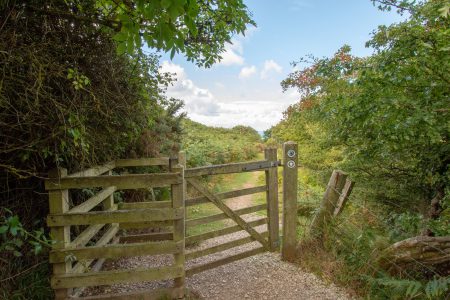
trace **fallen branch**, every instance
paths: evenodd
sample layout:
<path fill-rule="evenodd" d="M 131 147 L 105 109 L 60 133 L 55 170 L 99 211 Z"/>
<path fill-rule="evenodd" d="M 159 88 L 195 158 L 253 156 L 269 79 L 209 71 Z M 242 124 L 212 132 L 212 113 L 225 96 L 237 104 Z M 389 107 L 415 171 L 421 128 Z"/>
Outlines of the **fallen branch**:
<path fill-rule="evenodd" d="M 411 238 L 396 243 L 384 250 L 379 257 L 379 262 L 381 267 L 386 270 L 398 269 L 397 270 L 405 269 L 413 265 L 432 266 L 436 266 L 450 262 L 450 236 L 440 237 L 419 236 Z"/>

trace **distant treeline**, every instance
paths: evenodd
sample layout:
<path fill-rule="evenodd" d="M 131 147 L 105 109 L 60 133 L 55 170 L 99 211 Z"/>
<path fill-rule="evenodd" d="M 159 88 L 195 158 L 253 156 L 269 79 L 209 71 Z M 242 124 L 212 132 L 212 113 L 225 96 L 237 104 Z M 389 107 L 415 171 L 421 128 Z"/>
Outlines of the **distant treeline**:
<path fill-rule="evenodd" d="M 247 126 L 236 126 L 230 129 L 216 127 L 212 127 L 201 124 L 185 118 L 182 123 L 183 134 L 182 139 L 182 147 L 187 153 L 187 162 L 189 167 L 200 166 L 215 164 L 221 164 L 231 162 L 243 161 L 255 158 L 261 148 L 262 139 L 256 130 Z"/>

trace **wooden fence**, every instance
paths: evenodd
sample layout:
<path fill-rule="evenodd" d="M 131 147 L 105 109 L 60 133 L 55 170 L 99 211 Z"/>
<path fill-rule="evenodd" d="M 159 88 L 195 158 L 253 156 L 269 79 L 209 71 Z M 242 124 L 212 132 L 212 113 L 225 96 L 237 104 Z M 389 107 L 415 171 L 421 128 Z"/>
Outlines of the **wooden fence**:
<path fill-rule="evenodd" d="M 59 169 L 50 173 L 45 185 L 49 193 L 50 212 L 47 221 L 54 244 L 49 257 L 53 267 L 52 285 L 56 299 L 79 298 L 86 287 L 148 281 L 174 279 L 172 288 L 164 290 L 165 295 L 174 298 L 183 298 L 185 294 L 185 277 L 265 251 L 277 251 L 281 246 L 283 259 L 292 260 L 296 242 L 295 228 L 297 197 L 297 146 L 293 143 L 287 143 L 284 148 L 283 165 L 277 160 L 277 149 L 265 149 L 265 160 L 185 169 L 186 159 L 184 152 L 180 152 L 177 158 L 158 158 L 124 159 L 68 175 L 66 169 Z M 203 176 L 246 172 L 263 171 L 265 175 L 264 185 L 218 193 L 214 193 L 197 178 Z M 160 254 L 173 254 L 173 264 L 161 267 L 111 270 L 103 272 L 102 267 L 106 260 Z M 148 189 L 158 187 L 170 187 L 170 201 L 149 201 L 126 203 L 114 203 L 114 193 L 123 190 Z M 194 266 L 186 270 L 186 261 L 196 259 L 255 241 L 259 243 L 259 247 L 211 262 Z M 205 249 L 185 252 L 186 245 L 241 231 L 246 231 L 248 236 Z M 222 200 L 256 193 L 265 193 L 265 203 L 232 210 Z M 222 212 L 193 219 L 186 219 L 185 207 L 213 203 Z M 235 221 L 234 225 L 194 235 L 186 235 L 186 229 L 225 219 Z M 283 166 L 283 236 L 280 244 L 278 188 L 278 166 Z M 78 205 L 72 204 L 70 197 L 71 190 L 89 189 L 97 192 L 89 198 Z M 119 174 L 121 170 L 129 170 L 135 167 L 157 167 L 167 172 L 146 174 Z M 103 295 L 103 299 L 140 299 L 138 294 Z M 247 221 L 241 216 L 265 210 L 268 215 Z M 199 192 L 200 196 L 187 199 L 186 192 L 187 183 Z M 132 232 L 128 231 L 142 228 L 169 228 L 161 232 Z M 262 232 L 254 228 L 266 224 L 266 230 Z"/>
<path fill-rule="evenodd" d="M 55 299 L 64 299 L 79 296 L 85 287 L 92 286 L 156 280 L 175 279 L 172 295 L 176 297 L 182 297 L 184 293 L 184 193 L 183 166 L 171 164 L 169 158 L 158 158 L 156 159 L 137 159 L 121 160 L 73 174 L 68 175 L 66 170 L 60 169 L 51 173 L 51 178 L 47 180 L 45 185 L 49 193 L 50 213 L 47 220 L 48 225 L 51 229 L 51 235 L 55 242 L 49 257 L 53 267 L 53 274 L 51 284 L 55 291 Z M 103 271 L 99 271 L 106 259 L 157 254 L 174 254 L 174 265 L 148 269 L 144 268 Z M 113 194 L 117 190 L 144 189 L 171 186 L 171 201 L 155 202 L 126 203 L 120 206 L 114 203 Z M 121 242 L 116 235 L 120 228 L 138 228 L 162 225 L 174 227 L 169 240 L 160 241 L 150 236 L 125 236 Z M 112 175 L 113 169 L 127 167 L 146 167 L 148 166 L 166 166 L 171 168 L 167 173 Z M 69 189 L 100 188 L 97 193 L 79 205 L 73 206 L 69 198 Z"/>

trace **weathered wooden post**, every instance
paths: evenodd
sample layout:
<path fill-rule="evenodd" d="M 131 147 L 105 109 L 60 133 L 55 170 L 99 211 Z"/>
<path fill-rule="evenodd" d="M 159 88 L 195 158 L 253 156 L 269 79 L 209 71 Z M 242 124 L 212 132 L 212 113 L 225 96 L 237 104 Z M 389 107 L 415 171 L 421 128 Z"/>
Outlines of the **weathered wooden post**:
<path fill-rule="evenodd" d="M 102 202 L 103 208 L 103 210 L 108 210 L 113 208 L 114 204 L 114 193 L 110 193 L 112 194 L 105 198 L 106 199 Z M 107 175 L 111 176 L 112 175 L 112 171 L 111 170 L 107 172 Z"/>
<path fill-rule="evenodd" d="M 342 190 L 341 194 L 338 199 L 336 207 L 334 211 L 333 216 L 338 216 L 342 211 L 347 201 L 347 200 L 351 193 L 354 185 L 354 182 L 348 179 L 347 178 L 343 189 Z"/>
<path fill-rule="evenodd" d="M 175 298 L 182 299 L 185 295 L 185 226 L 185 217 L 174 221 L 173 241 L 182 243 L 182 246 L 179 252 L 174 255 L 175 264 L 183 269 L 183 273 L 182 276 L 174 279 L 174 292 L 172 296 Z M 184 168 L 179 162 L 180 155 L 178 158 L 170 158 L 170 172 L 179 172 L 183 180 L 181 184 L 175 184 L 171 185 L 172 206 L 175 210 L 175 208 L 185 208 L 185 191 Z M 183 158 L 183 155 L 180 156 Z"/>
<path fill-rule="evenodd" d="M 49 192 L 49 210 L 50 214 L 61 214 L 67 212 L 69 209 L 69 195 L 68 190 L 53 190 Z M 63 249 L 67 247 L 70 242 L 70 226 L 60 226 L 56 227 L 51 227 L 51 231 L 50 233 L 51 237 L 55 242 L 52 247 L 54 249 Z M 61 275 L 69 273 L 71 269 L 71 262 L 53 263 L 53 275 Z M 67 170 L 63 168 L 58 168 L 49 172 L 49 178 L 60 179 L 67 176 Z M 55 300 L 63 299 L 67 299 L 72 289 L 55 289 Z"/>
<path fill-rule="evenodd" d="M 323 238 L 324 231 L 327 221 L 329 221 L 333 215 L 343 188 L 346 182 L 347 174 L 341 171 L 334 170 L 332 174 L 328 183 L 327 188 L 324 194 L 322 202 L 320 208 L 318 212 L 315 216 L 311 224 L 311 236 L 321 239 Z"/>
<path fill-rule="evenodd" d="M 272 167 L 265 171 L 266 184 L 267 188 L 266 196 L 267 204 L 268 227 L 269 237 L 269 242 L 271 251 L 276 251 L 279 247 L 279 220 L 278 197 L 278 176 L 277 167 Z M 265 154 L 265 159 L 269 161 L 276 162 L 277 160 L 277 148 L 266 148 L 264 152 Z"/>
<path fill-rule="evenodd" d="M 297 196 L 298 174 L 298 145 L 294 142 L 289 141 L 283 144 L 283 226 L 282 231 L 283 229 L 282 252 L 281 250 L 283 260 L 292 261 L 295 259 L 296 255 L 295 251 L 297 242 L 296 232 L 297 218 Z"/>

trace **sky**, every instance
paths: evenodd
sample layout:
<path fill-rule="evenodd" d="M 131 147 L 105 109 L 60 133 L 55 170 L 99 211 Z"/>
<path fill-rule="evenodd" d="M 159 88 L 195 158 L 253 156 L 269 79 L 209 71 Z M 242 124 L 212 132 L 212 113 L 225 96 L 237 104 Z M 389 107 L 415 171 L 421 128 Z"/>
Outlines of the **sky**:
<path fill-rule="evenodd" d="M 226 52 L 222 54 L 223 59 L 208 69 L 200 68 L 189 62 L 181 55 L 176 55 L 172 61 L 166 53 L 161 58 L 162 72 L 176 73 L 177 82 L 167 90 L 168 96 L 184 100 L 185 104 L 184 110 L 190 119 L 210 126 L 231 127 L 238 125 L 248 125 L 259 131 L 266 130 L 280 121 L 284 110 L 291 104 L 298 102 L 299 98 L 296 90 L 289 90 L 283 93 L 280 83 L 293 69 L 290 63 L 310 54 L 320 57 L 333 55 L 342 45 L 347 44 L 352 47 L 352 54 L 359 56 L 371 55 L 372 50 L 365 47 L 365 42 L 370 39 L 371 33 L 380 25 L 387 25 L 401 21 L 402 17 L 393 12 L 383 12 L 376 9 L 370 0 L 280 0 L 276 1 L 262 0 L 244 0 L 258 26 L 249 28 L 244 36 L 234 36 L 231 44 L 226 44 Z"/>

